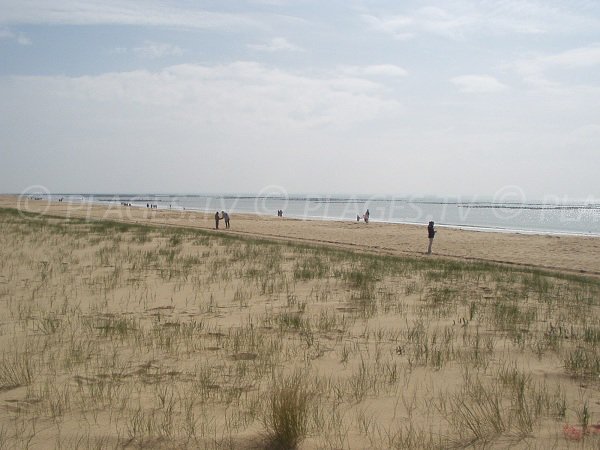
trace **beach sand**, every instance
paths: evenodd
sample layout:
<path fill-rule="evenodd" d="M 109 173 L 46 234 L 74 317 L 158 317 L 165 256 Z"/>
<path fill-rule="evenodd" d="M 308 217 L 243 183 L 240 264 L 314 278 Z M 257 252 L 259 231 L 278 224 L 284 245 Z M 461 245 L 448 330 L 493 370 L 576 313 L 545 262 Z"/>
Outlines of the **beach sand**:
<path fill-rule="evenodd" d="M 488 232 L 438 227 L 433 246 L 433 256 L 476 261 L 484 261 L 596 276 L 600 276 L 600 238 L 596 237 Z M 367 252 L 394 255 L 424 256 L 428 245 L 426 225 L 420 226 L 371 222 L 300 220 L 277 217 L 275 210 L 273 216 L 231 214 L 231 228 L 224 231 L 224 221 L 220 222 L 220 232 L 273 239 L 280 239 L 342 247 Z M 207 213 L 108 205 L 49 202 L 45 200 L 31 200 L 14 196 L 0 196 L 0 207 L 19 208 L 25 211 L 59 216 L 95 219 L 104 219 L 160 226 L 174 226 L 207 229 L 215 229 L 214 213 Z"/>
<path fill-rule="evenodd" d="M 597 448 L 600 444 L 600 318 L 597 238 L 505 234 L 439 229 L 432 256 L 423 255 L 427 246 L 426 227 L 371 223 L 308 221 L 232 214 L 230 230 L 214 231 L 214 214 L 86 204 L 49 203 L 3 196 L 0 203 L 0 449 L 81 448 L 226 449 L 295 448 L 280 432 L 299 435 L 299 450 L 387 448 Z M 574 278 L 521 270 L 521 265 L 589 275 Z M 510 270 L 478 264 L 454 264 L 455 260 L 502 261 Z M 147 227 L 124 227 L 108 220 L 152 225 Z M 284 245 L 275 241 L 290 241 L 317 245 Z M 68 221 L 63 217 L 89 218 L 88 222 Z M 34 215 L 20 214 L 11 209 L 19 206 Z M 322 245 L 349 249 L 354 251 L 330 251 Z M 232 234 L 252 239 L 221 239 Z M 203 229 L 202 234 L 178 228 Z"/>

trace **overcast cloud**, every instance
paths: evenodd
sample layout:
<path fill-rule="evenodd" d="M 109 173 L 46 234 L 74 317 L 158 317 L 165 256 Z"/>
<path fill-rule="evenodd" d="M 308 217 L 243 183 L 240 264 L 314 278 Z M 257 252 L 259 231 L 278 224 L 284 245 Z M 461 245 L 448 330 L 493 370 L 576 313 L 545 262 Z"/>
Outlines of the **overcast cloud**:
<path fill-rule="evenodd" d="M 600 4 L 589 1 L 438 1 L 424 2 L 360 1 L 180 1 L 0 0 L 0 192 L 19 192 L 31 185 L 43 185 L 55 192 L 258 192 L 268 185 L 278 185 L 290 193 L 492 195 L 506 186 L 519 186 L 529 198 L 600 198 L 597 179 L 600 156 Z"/>

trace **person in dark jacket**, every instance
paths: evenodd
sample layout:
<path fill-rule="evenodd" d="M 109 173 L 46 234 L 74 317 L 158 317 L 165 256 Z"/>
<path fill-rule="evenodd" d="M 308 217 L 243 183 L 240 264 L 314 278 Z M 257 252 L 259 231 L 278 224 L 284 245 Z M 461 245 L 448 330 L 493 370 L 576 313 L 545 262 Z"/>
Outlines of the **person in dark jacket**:
<path fill-rule="evenodd" d="M 434 228 L 434 222 L 430 221 L 427 228 L 428 230 L 428 234 L 429 244 L 427 252 L 427 254 L 431 254 L 433 240 L 436 232 Z"/>
<path fill-rule="evenodd" d="M 218 210 L 215 214 L 215 228 L 218 229 L 219 229 L 219 222 L 221 218 L 219 215 L 219 214 Z"/>

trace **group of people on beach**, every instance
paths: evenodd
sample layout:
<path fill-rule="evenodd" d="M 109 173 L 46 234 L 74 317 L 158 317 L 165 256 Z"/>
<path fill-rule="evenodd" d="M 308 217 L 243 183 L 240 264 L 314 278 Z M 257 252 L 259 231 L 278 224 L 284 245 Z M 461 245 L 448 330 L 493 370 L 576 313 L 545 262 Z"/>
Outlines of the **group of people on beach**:
<path fill-rule="evenodd" d="M 230 228 L 230 219 L 228 213 L 224 211 L 221 211 L 221 215 L 220 216 L 218 210 L 215 214 L 215 229 L 219 229 L 219 224 L 220 220 L 224 220 L 225 224 L 225 228 L 228 229 Z"/>
<path fill-rule="evenodd" d="M 224 211 L 217 211 L 215 214 L 215 229 L 219 229 L 219 224 L 221 220 L 224 220 L 226 230 L 230 228 L 230 218 L 228 213 Z M 429 242 L 426 254 L 432 254 L 432 246 L 433 242 L 436 232 L 433 221 L 430 221 L 427 228 L 428 232 L 428 238 Z M 369 209 L 367 209 L 363 216 L 357 215 L 357 222 L 363 219 L 365 223 L 369 223 L 369 219 L 370 215 Z M 283 217 L 283 210 L 277 210 L 277 217 Z M 147 204 L 147 208 L 157 208 L 157 205 Z M 122 205 L 131 206 L 131 205 L 124 204 Z"/>
<path fill-rule="evenodd" d="M 366 223 L 370 222 L 369 221 L 370 213 L 368 208 L 365 213 L 366 214 L 363 214 L 362 218 L 365 222 Z M 361 216 L 357 214 L 357 221 L 358 223 L 361 219 Z"/>
<path fill-rule="evenodd" d="M 215 229 L 219 229 L 219 221 L 224 220 L 226 229 L 230 229 L 230 218 L 228 213 L 224 211 L 218 212 L 218 210 L 215 214 Z M 430 221 L 427 228 L 429 244 L 426 252 L 428 255 L 432 253 L 432 247 L 434 238 L 436 233 L 434 221 Z M 363 216 L 357 215 L 357 222 L 363 219 L 365 223 L 369 224 L 370 213 L 368 208 Z M 277 210 L 277 217 L 283 217 L 283 210 Z M 157 205 L 146 204 L 147 208 L 157 208 Z M 131 206 L 131 204 L 123 203 L 121 204 L 127 206 Z"/>

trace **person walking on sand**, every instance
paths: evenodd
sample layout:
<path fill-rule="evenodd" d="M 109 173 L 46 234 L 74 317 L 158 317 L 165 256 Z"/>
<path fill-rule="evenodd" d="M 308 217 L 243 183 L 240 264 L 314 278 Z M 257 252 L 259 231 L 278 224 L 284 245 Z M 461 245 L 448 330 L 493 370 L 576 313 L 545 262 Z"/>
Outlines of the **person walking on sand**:
<path fill-rule="evenodd" d="M 434 228 L 434 222 L 430 221 L 427 228 L 428 230 L 428 235 L 429 243 L 428 247 L 427 254 L 431 254 L 432 250 L 432 245 L 436 231 Z"/>
<path fill-rule="evenodd" d="M 215 229 L 219 230 L 219 222 L 221 218 L 219 215 L 219 214 L 218 210 L 215 214 Z"/>
<path fill-rule="evenodd" d="M 224 220 L 226 229 L 229 229 L 230 227 L 229 216 L 227 212 L 223 211 L 222 212 L 222 217 Z"/>

